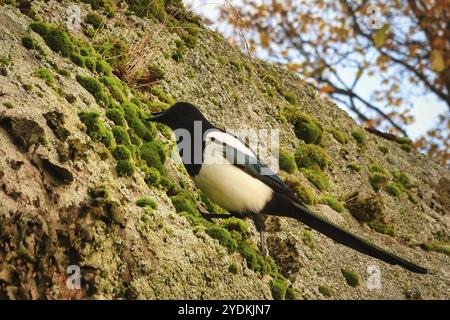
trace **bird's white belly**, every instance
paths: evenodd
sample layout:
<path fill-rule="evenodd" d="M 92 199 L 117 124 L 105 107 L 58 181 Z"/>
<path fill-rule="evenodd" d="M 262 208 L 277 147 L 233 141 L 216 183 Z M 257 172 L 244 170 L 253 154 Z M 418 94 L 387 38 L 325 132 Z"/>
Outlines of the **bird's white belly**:
<path fill-rule="evenodd" d="M 272 197 L 273 192 L 271 188 L 259 180 L 246 173 L 237 167 L 231 164 L 208 164 L 204 163 L 198 175 L 193 178 L 195 183 L 209 198 L 228 211 L 235 212 L 259 212 Z"/>

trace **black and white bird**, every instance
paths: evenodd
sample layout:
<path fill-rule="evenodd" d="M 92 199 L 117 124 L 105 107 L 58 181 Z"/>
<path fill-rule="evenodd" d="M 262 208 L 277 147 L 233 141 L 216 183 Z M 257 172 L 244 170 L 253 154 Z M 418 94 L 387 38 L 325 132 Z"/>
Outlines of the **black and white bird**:
<path fill-rule="evenodd" d="M 212 200 L 233 215 L 241 217 L 248 216 L 254 220 L 256 228 L 261 234 L 261 246 L 265 249 L 263 233 L 265 229 L 264 215 L 269 215 L 293 218 L 299 221 L 339 243 L 365 254 L 393 265 L 399 265 L 410 271 L 423 274 L 427 273 L 427 269 L 410 262 L 371 243 L 329 221 L 308 209 L 295 195 L 286 184 L 243 143 L 234 136 L 212 125 L 194 105 L 181 102 L 175 104 L 165 111 L 153 113 L 149 121 L 159 122 L 168 126 L 174 131 L 181 158 L 188 173 L 198 187 Z"/>

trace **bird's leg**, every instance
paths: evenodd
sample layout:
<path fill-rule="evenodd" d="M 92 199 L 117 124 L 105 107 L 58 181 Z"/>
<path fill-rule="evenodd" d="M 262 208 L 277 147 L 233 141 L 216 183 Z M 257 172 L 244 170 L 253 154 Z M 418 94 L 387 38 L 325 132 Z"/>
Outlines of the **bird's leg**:
<path fill-rule="evenodd" d="M 256 229 L 260 234 L 260 247 L 261 253 L 264 257 L 268 255 L 265 238 L 265 221 L 263 216 L 259 213 L 252 213 L 252 217 L 254 221 Z"/>

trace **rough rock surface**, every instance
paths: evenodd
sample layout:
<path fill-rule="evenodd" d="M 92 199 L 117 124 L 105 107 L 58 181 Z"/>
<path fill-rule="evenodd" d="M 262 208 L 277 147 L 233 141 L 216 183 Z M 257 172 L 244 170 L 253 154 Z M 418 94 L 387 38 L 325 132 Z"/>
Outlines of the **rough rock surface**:
<path fill-rule="evenodd" d="M 263 275 L 248 268 L 245 259 L 237 252 L 231 253 L 205 232 L 192 227 L 186 218 L 176 213 L 170 199 L 160 187 L 148 187 L 139 168 L 132 178 L 118 177 L 113 157 L 102 160 L 98 153 L 102 146 L 87 135 L 78 116 L 78 112 L 97 109 L 108 128 L 113 126 L 95 100 L 75 79 L 75 74 L 91 74 L 47 47 L 43 39 L 28 29 L 30 18 L 9 4 L 0 7 L 0 57 L 11 57 L 11 64 L 2 66 L 0 77 L 0 298 L 21 299 L 111 298 L 182 299 L 271 299 L 271 275 Z M 383 191 L 377 192 L 384 198 L 384 217 L 397 231 L 390 235 L 380 233 L 356 220 L 347 209 L 340 214 L 325 204 L 312 205 L 313 209 L 375 243 L 430 269 L 432 274 L 418 275 L 375 260 L 344 247 L 292 220 L 272 217 L 267 219 L 269 252 L 300 299 L 361 299 L 450 298 L 450 262 L 448 243 L 450 232 L 450 175 L 448 169 L 419 153 L 405 151 L 396 143 L 366 132 L 364 146 L 358 145 L 350 134 L 359 127 L 346 113 L 319 95 L 297 76 L 263 62 L 250 59 L 231 46 L 220 36 L 211 32 L 199 32 L 197 45 L 187 49 L 179 62 L 170 57 L 177 35 L 159 22 L 118 12 L 114 18 L 108 18 L 101 35 L 125 35 L 131 43 L 144 33 L 156 30 L 148 59 L 164 71 L 164 77 L 157 84 L 177 100 L 189 101 L 199 106 L 210 120 L 221 127 L 279 129 L 281 146 L 292 152 L 303 142 L 295 136 L 292 125 L 280 114 L 286 99 L 276 92 L 273 96 L 266 92 L 261 74 L 265 72 L 275 75 L 283 87 L 295 96 L 295 107 L 318 119 L 326 130 L 321 143 L 331 159 L 326 172 L 332 182 L 328 190 L 322 192 L 309 185 L 317 199 L 326 194 L 345 200 L 354 192 L 369 196 L 375 193 L 369 181 L 369 167 L 374 161 L 390 172 L 404 172 L 411 178 L 414 187 L 396 198 Z M 46 21 L 64 24 L 70 1 L 34 1 L 34 11 Z M 165 162 L 173 181 L 184 181 L 191 192 L 197 192 L 174 156 Z M 74 264 L 80 266 L 82 274 L 81 291 L 66 288 L 67 267 Z M 92 197 L 89 190 L 107 186 L 119 213 Z M 159 206 L 147 220 L 142 219 L 143 208 L 136 206 L 136 200 L 146 196 L 154 198 Z M 371 290 L 366 284 L 369 265 L 378 265 L 381 271 L 381 288 Z M 44 57 L 22 46 L 21 37 L 31 34 L 45 52 Z M 33 75 L 36 68 L 48 68 L 54 71 L 55 83 L 52 87 Z M 360 285 L 354 288 L 347 283 L 340 269 L 354 270 L 361 277 Z M 448 253 L 423 250 L 424 244 L 439 240 Z M 342 130 L 350 139 L 344 146 L 332 137 L 331 129 Z M 58 92 L 58 88 L 77 98 L 71 103 Z M 79 3 L 83 18 L 90 10 L 90 4 Z M 252 69 L 237 68 L 235 61 L 250 63 Z M 252 224 L 250 239 L 257 244 L 258 236 Z M 70 70 L 69 76 L 58 75 L 57 68 Z M 362 170 L 354 171 L 347 166 L 356 162 Z M 231 264 L 238 265 L 238 272 L 228 272 Z M 302 173 L 296 172 L 297 178 L 308 184 Z M 320 288 L 331 288 L 329 298 Z M 74 35 L 83 37 L 82 31 L 75 30 Z M 158 133 L 168 146 L 171 142 Z M 67 161 L 62 161 L 61 154 L 67 154 Z"/>

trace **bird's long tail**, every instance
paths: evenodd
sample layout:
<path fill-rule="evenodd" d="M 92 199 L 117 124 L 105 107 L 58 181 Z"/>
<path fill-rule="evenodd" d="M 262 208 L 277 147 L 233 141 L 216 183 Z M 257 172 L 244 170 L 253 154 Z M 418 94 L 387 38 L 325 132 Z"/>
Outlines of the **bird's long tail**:
<path fill-rule="evenodd" d="M 416 273 L 425 274 L 427 273 L 427 269 L 417 265 L 389 252 L 373 244 L 327 220 L 319 215 L 313 212 L 304 206 L 291 200 L 293 206 L 290 210 L 290 217 L 294 218 L 339 243 L 349 247 L 362 253 L 383 261 L 393 265 L 399 265 L 408 270 Z"/>

